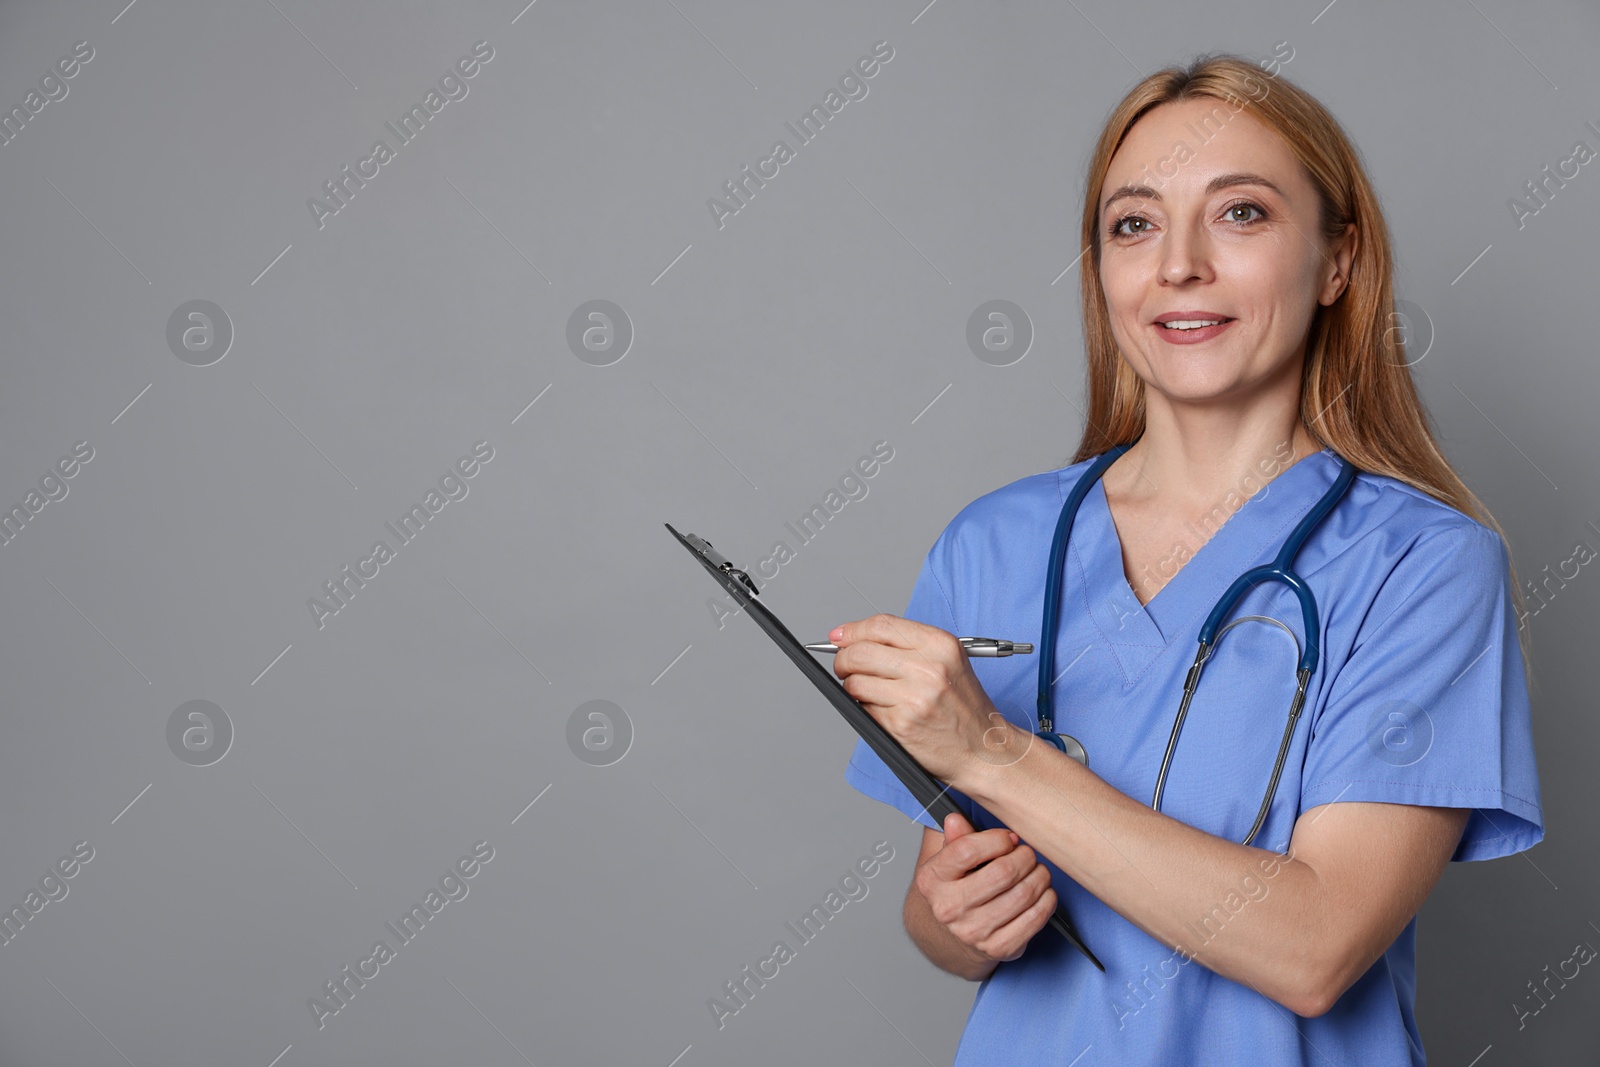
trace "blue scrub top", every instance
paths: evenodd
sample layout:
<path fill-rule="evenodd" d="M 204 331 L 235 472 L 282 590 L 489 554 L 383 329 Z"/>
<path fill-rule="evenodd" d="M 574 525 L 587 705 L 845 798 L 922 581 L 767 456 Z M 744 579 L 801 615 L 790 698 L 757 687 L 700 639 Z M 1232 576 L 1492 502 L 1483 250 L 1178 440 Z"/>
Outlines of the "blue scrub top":
<path fill-rule="evenodd" d="M 1269 814 L 1251 846 L 1286 853 L 1297 816 L 1320 804 L 1361 801 L 1471 808 L 1454 861 L 1486 860 L 1528 849 L 1544 838 L 1526 682 L 1503 544 L 1494 531 L 1397 479 L 1361 472 L 1294 561 L 1318 600 L 1322 651 Z M 1177 953 L 1121 917 L 1042 856 L 1060 901 L 1106 969 L 1104 975 L 1048 926 L 979 986 L 954 1066 L 1210 1064 L 1249 1060 L 1268 1065 L 1330 1064 L 1408 1067 L 1425 1063 L 1414 1016 L 1416 919 L 1325 1015 L 1307 1019 Z M 1083 742 L 1096 775 L 1148 806 L 1203 620 L 1238 574 L 1275 557 L 1287 535 L 1336 479 L 1339 457 L 1326 448 L 1279 473 L 1218 527 L 1147 605 L 1140 605 L 1125 576 L 1120 542 L 1099 482 L 1087 493 L 1071 534 L 1057 629 L 1055 727 Z M 1162 813 L 1237 843 L 1254 823 L 1287 719 L 1297 655 L 1287 633 L 1264 622 L 1247 621 L 1227 631 L 1204 671 L 1166 780 Z M 928 552 L 904 615 L 955 634 L 1038 641 L 1051 537 L 1066 496 L 1092 460 L 1011 483 L 974 501 L 957 515 Z M 1034 731 L 1038 654 L 970 661 L 994 706 L 1014 723 Z M 858 741 L 844 778 L 855 789 L 941 831 L 865 743 Z M 1247 593 L 1229 619 L 1257 613 L 1281 620 L 1304 643 L 1301 611 L 1287 587 L 1272 582 Z M 1193 926 L 1200 944 L 1271 889 L 1259 872 Z M 951 791 L 977 830 L 1000 825 L 988 811 Z"/>

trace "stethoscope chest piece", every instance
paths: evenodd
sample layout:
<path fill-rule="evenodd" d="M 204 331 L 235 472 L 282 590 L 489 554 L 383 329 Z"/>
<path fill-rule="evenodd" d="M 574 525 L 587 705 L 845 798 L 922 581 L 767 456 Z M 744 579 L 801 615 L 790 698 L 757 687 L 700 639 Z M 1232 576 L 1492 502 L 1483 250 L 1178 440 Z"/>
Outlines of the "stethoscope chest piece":
<path fill-rule="evenodd" d="M 1070 735 L 1052 732 L 1042 732 L 1038 735 L 1058 749 L 1087 768 L 1089 764 L 1086 752 L 1083 745 L 1075 738 Z"/>

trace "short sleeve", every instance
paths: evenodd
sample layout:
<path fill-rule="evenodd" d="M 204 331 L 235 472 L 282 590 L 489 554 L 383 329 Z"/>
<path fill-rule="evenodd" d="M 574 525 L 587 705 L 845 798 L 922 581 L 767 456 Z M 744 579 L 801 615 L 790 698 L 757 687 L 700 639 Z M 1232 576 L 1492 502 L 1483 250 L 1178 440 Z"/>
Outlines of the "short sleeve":
<path fill-rule="evenodd" d="M 892 806 L 926 827 L 942 832 L 943 826 L 932 817 L 865 741 L 858 737 L 844 776 L 847 783 L 866 796 Z M 951 573 L 943 566 L 949 546 L 950 536 L 948 531 L 937 540 L 925 559 L 913 589 L 904 617 L 960 635 L 952 604 L 941 575 Z M 967 796 L 952 788 L 946 793 L 972 822 L 973 804 Z"/>
<path fill-rule="evenodd" d="M 1507 552 L 1497 533 L 1479 524 L 1462 524 L 1415 541 L 1386 577 L 1360 627 L 1350 655 L 1338 669 L 1308 742 L 1301 810 L 1336 801 L 1367 801 L 1473 809 L 1452 861 L 1493 859 L 1528 849 L 1543 840 L 1542 812 L 1532 735 L 1530 703 L 1511 595 Z"/>

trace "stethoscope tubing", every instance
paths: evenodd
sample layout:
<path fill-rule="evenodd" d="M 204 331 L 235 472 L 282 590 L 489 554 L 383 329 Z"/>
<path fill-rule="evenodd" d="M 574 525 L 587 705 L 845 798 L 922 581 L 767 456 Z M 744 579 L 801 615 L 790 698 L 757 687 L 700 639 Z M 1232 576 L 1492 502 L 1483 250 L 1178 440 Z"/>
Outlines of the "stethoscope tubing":
<path fill-rule="evenodd" d="M 1099 457 L 1077 481 L 1062 507 L 1054 533 L 1044 595 L 1044 627 L 1041 634 L 1037 707 L 1041 730 L 1052 731 L 1051 700 L 1056 641 L 1046 639 L 1054 636 L 1059 617 L 1059 605 L 1070 530 L 1082 501 L 1107 467 L 1131 447 L 1131 443 L 1113 447 Z"/>
<path fill-rule="evenodd" d="M 1277 581 L 1287 586 L 1300 603 L 1306 641 L 1297 661 L 1295 692 L 1267 790 L 1252 827 L 1242 843 L 1248 846 L 1265 822 L 1304 703 L 1309 682 L 1320 657 L 1320 622 L 1315 598 L 1308 584 L 1292 567 L 1303 544 L 1344 496 L 1358 471 L 1349 461 L 1339 456 L 1341 468 L 1332 485 L 1290 533 L 1272 563 L 1253 568 L 1240 575 L 1216 602 L 1200 630 L 1196 656 L 1186 674 L 1182 698 L 1157 776 L 1151 807 L 1159 812 L 1167 776 L 1194 693 L 1226 619 L 1246 592 L 1264 582 Z M 1077 740 L 1055 732 L 1051 708 L 1055 647 L 1066 553 L 1071 528 L 1083 499 L 1108 467 L 1132 445 L 1114 446 L 1095 460 L 1075 484 L 1062 507 L 1053 538 L 1045 592 L 1037 705 L 1039 725 L 1036 734 L 1087 766 L 1087 753 Z M 1294 636 L 1282 622 L 1270 620 Z"/>

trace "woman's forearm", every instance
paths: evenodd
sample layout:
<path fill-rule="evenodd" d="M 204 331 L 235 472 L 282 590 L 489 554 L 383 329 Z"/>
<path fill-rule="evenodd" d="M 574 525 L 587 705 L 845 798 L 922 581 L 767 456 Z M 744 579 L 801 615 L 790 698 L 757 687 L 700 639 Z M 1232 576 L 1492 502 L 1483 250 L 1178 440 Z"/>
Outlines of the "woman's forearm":
<path fill-rule="evenodd" d="M 1019 757 L 1008 766 L 985 766 L 955 785 L 1073 879 L 1156 940 L 1183 951 L 1210 970 L 1248 986 L 1302 1014 L 1312 1014 L 1326 983 L 1331 955 L 1319 880 L 1312 868 L 1289 857 L 1224 840 L 1165 815 L 1126 796 L 1069 757 L 1013 726 Z M 1256 887 L 1243 910 L 1222 909 L 1222 922 L 1209 921 L 1226 901 L 1242 901 L 1248 887 Z"/>
<path fill-rule="evenodd" d="M 970 981 L 980 981 L 988 977 L 999 962 L 986 957 L 965 945 L 934 917 L 927 899 L 922 895 L 913 879 L 908 889 L 903 911 L 905 927 L 909 936 L 926 958 L 940 969 Z"/>

